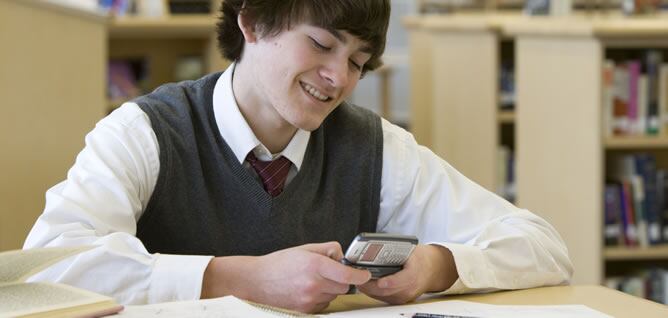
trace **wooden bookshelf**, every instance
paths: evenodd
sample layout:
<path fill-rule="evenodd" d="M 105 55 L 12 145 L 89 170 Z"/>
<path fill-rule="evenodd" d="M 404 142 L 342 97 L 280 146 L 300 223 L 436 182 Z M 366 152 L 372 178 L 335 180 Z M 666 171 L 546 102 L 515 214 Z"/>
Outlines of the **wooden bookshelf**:
<path fill-rule="evenodd" d="M 610 15 L 592 17 L 576 16 L 561 18 L 534 17 L 530 19 L 518 19 L 505 25 L 504 32 L 515 37 L 517 53 L 517 122 L 522 123 L 518 127 L 518 204 L 543 215 L 560 231 L 566 242 L 576 269 L 574 283 L 600 283 L 618 267 L 607 263 L 613 259 L 615 264 L 626 261 L 668 259 L 668 248 L 661 246 L 642 249 L 604 247 L 602 227 L 604 209 L 603 202 L 603 186 L 607 159 L 620 153 L 639 151 L 651 151 L 665 158 L 668 147 L 668 137 L 602 137 L 602 69 L 608 48 L 668 48 L 668 26 L 663 17 L 631 18 Z M 627 268 L 644 266 L 648 264 L 632 262 Z"/>
<path fill-rule="evenodd" d="M 498 122 L 502 124 L 510 124 L 515 123 L 516 118 L 515 111 L 509 110 L 505 110 L 503 111 L 499 111 L 497 115 Z"/>
<path fill-rule="evenodd" d="M 184 37 L 189 38 L 208 38 L 215 31 L 216 19 L 215 15 L 193 14 L 184 14 L 182 15 L 170 15 L 158 18 L 128 17 L 124 17 L 113 19 L 109 26 L 109 36 L 113 38 L 180 38 Z"/>
<path fill-rule="evenodd" d="M 215 28 L 217 21 L 217 14 L 220 1 L 212 0 L 212 14 L 176 14 L 153 18 L 126 16 L 112 19 L 108 29 L 108 59 L 129 60 L 144 60 L 149 74 L 143 83 L 143 90 L 150 91 L 163 84 L 176 81 L 175 74 L 175 66 L 182 58 L 195 56 L 201 58 L 203 63 L 203 74 L 224 70 L 230 63 L 223 59 L 218 49 Z M 124 102 L 115 100 L 107 102 L 108 110 L 112 110 Z"/>
<path fill-rule="evenodd" d="M 638 248 L 626 247 L 608 247 L 604 249 L 603 255 L 606 261 L 630 260 L 628 261 L 637 260 L 668 260 L 668 245 L 658 245 L 644 248 L 636 247 Z"/>
<path fill-rule="evenodd" d="M 0 146 L 2 150 L 0 161 L 3 177 L 0 183 L 0 251 L 21 248 L 29 231 L 44 208 L 46 190 L 62 180 L 82 147 L 85 135 L 105 113 L 105 78 L 106 32 L 107 16 L 37 0 L 0 0 L 0 44 L 0 94 L 4 104 L 0 111 Z"/>
<path fill-rule="evenodd" d="M 519 17 L 517 13 L 481 14 L 459 13 L 445 16 L 429 15 L 404 18 L 404 24 L 409 30 L 411 62 L 411 107 L 413 132 L 417 140 L 430 148 L 464 174 L 487 189 L 496 192 L 499 188 L 499 147 L 501 142 L 514 138 L 513 134 L 505 137 L 508 127 L 500 127 L 514 124 L 514 114 L 500 111 L 499 77 L 502 57 L 502 41 L 509 40 L 501 31 L 505 22 Z"/>
<path fill-rule="evenodd" d="M 606 149 L 613 150 L 656 149 L 668 149 L 668 136 L 625 136 L 621 137 L 607 137 L 604 142 Z"/>

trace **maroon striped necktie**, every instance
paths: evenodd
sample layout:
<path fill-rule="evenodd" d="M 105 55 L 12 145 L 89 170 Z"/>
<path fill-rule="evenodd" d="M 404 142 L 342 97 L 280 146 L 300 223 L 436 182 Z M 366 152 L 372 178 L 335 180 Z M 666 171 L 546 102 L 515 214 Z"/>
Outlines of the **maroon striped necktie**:
<path fill-rule="evenodd" d="M 255 170 L 262 180 L 265 189 L 273 198 L 282 192 L 289 171 L 292 163 L 285 157 L 281 156 L 271 161 L 259 161 L 251 150 L 246 159 Z"/>

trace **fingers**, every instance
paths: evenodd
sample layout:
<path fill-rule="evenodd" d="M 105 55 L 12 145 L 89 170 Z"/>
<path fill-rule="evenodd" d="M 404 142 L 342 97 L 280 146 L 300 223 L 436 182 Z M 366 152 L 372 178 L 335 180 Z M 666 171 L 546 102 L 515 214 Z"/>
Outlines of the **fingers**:
<path fill-rule="evenodd" d="M 326 256 L 337 261 L 339 261 L 343 258 L 343 254 L 341 246 L 338 242 L 334 241 L 330 242 L 313 244 L 306 244 L 298 247 L 315 253 L 317 253 Z"/>
<path fill-rule="evenodd" d="M 319 268 L 319 274 L 323 277 L 332 281 L 343 284 L 350 285 L 350 284 L 357 285 L 363 284 L 367 282 L 371 279 L 371 274 L 369 271 L 365 270 L 356 269 L 352 267 L 344 265 L 336 261 L 332 260 L 323 263 Z"/>
<path fill-rule="evenodd" d="M 342 283 L 337 282 L 324 277 L 322 277 L 320 283 L 320 289 L 319 291 L 323 293 L 335 295 L 339 295 L 346 294 L 350 288 L 350 284 Z"/>
<path fill-rule="evenodd" d="M 407 302 L 411 301 L 417 298 L 418 294 L 411 288 L 403 288 L 399 287 L 393 288 L 382 288 L 378 286 L 378 281 L 372 281 L 368 283 L 360 286 L 358 286 L 358 290 L 363 293 L 373 298 L 392 304 L 403 304 Z"/>
<path fill-rule="evenodd" d="M 420 294 L 416 281 L 416 276 L 411 269 L 406 269 L 405 269 L 396 273 L 377 280 L 371 281 L 358 287 L 359 291 L 373 298 L 393 304 L 401 304 L 415 299 Z"/>
<path fill-rule="evenodd" d="M 387 296 L 401 292 L 405 288 L 401 287 L 388 287 L 391 285 L 380 285 L 381 281 L 379 280 L 372 280 L 362 285 L 358 286 L 358 290 L 363 293 L 368 295 L 377 296 Z"/>

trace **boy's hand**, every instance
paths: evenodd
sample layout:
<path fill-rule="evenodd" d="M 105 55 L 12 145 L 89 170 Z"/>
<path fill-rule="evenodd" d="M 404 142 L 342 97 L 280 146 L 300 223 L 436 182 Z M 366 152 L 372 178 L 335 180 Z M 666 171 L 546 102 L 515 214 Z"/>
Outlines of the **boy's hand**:
<path fill-rule="evenodd" d="M 205 271 L 202 293 L 202 298 L 218 297 L 231 294 L 246 300 L 302 312 L 317 312 L 327 307 L 329 303 L 339 295 L 347 292 L 350 284 L 360 285 L 369 281 L 371 275 L 368 271 L 355 269 L 338 262 L 344 257 L 339 242 L 329 242 L 317 244 L 308 244 L 279 251 L 259 257 L 236 256 L 214 258 Z"/>
<path fill-rule="evenodd" d="M 370 281 L 363 285 L 358 286 L 358 290 L 373 298 L 392 304 L 401 304 L 412 301 L 421 295 L 426 292 L 438 292 L 443 291 L 450 287 L 457 280 L 458 275 L 452 254 L 449 250 L 444 247 L 435 245 L 418 245 L 400 272 L 375 280 Z"/>

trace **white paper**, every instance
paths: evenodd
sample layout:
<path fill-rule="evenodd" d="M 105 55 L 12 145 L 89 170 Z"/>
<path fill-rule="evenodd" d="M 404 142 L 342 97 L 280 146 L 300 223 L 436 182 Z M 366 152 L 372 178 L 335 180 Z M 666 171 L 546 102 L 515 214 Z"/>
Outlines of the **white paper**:
<path fill-rule="evenodd" d="M 422 313 L 441 314 L 457 316 L 468 316 L 480 318 L 523 318 L 521 317 L 562 318 L 610 318 L 612 317 L 583 305 L 560 305 L 540 306 L 524 305 L 520 306 L 512 305 L 493 305 L 464 301 L 443 301 L 431 303 L 399 306 L 391 306 L 357 310 L 345 312 L 333 313 L 326 316 L 328 318 L 356 317 L 373 318 L 397 318 L 401 317 L 406 318 L 400 314 L 421 312 Z"/>
<path fill-rule="evenodd" d="M 491 305 L 472 302 L 451 300 L 431 303 L 396 306 L 389 306 L 310 316 L 310 317 L 333 318 L 357 317 L 372 318 L 406 318 L 400 314 L 420 312 L 427 313 L 479 317 L 508 318 L 536 317 L 547 318 L 610 318 L 612 317 L 583 305 L 520 306 L 508 305 Z M 128 306 L 119 316 L 126 318 L 160 317 L 175 318 L 187 317 L 198 318 L 227 317 L 234 318 L 249 317 L 266 318 L 282 316 L 289 317 L 289 315 L 279 315 L 264 311 L 232 296 L 207 300 L 178 302 L 140 306 Z"/>
<path fill-rule="evenodd" d="M 190 318 L 212 318 L 216 317 L 235 318 L 276 318 L 277 315 L 264 311 L 245 302 L 233 296 L 226 296 L 226 297 L 196 301 L 175 302 L 159 304 L 139 306 L 126 306 L 119 316 L 125 318 L 137 318 L 154 317 L 177 318 L 189 317 Z"/>

